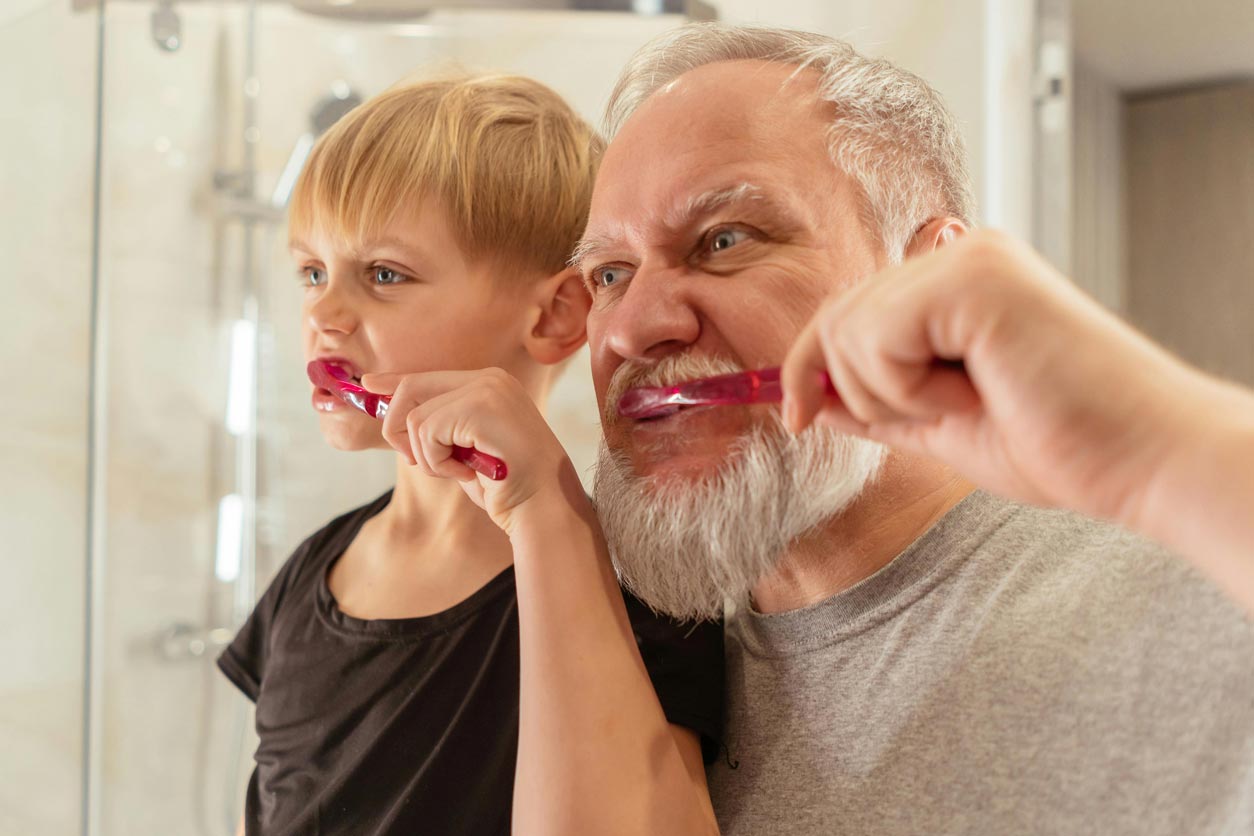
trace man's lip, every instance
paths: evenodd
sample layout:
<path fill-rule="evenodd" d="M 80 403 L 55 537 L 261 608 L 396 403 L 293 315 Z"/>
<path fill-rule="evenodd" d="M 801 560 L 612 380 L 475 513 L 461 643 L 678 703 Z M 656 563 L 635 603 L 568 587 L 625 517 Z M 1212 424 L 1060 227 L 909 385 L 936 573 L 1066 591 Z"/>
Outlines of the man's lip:
<path fill-rule="evenodd" d="M 715 408 L 716 405 L 694 405 L 676 406 L 673 410 L 655 417 L 628 419 L 626 423 L 631 430 L 646 430 L 654 428 L 659 430 L 673 426 L 679 423 L 678 416 L 696 413 L 702 413 Z"/>

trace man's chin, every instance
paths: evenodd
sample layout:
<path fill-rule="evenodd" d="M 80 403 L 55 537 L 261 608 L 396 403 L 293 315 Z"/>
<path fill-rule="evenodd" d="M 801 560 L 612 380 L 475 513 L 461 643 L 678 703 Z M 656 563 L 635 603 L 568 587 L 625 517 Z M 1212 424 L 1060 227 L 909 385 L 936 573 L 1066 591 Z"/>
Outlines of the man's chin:
<path fill-rule="evenodd" d="M 632 475 L 641 480 L 642 487 L 650 491 L 666 491 L 691 485 L 714 478 L 734 461 L 753 430 L 742 420 L 721 422 L 716 426 L 694 409 L 695 423 L 684 417 L 685 413 L 662 421 L 687 422 L 657 431 L 649 423 L 619 432 L 607 438 L 608 449 L 629 464 Z"/>
<path fill-rule="evenodd" d="M 717 618 L 725 601 L 743 602 L 754 584 L 774 570 L 792 543 L 839 515 L 876 476 L 884 453 L 879 445 L 815 428 L 796 438 L 779 426 L 756 430 L 711 458 L 709 451 L 687 450 L 670 463 L 651 459 L 639 472 L 632 459 L 638 448 L 616 453 L 604 445 L 598 465 L 595 494 L 602 525 L 621 578 L 637 596 L 656 609 L 678 617 Z"/>
<path fill-rule="evenodd" d="M 679 454 L 667 456 L 629 456 L 633 476 L 639 480 L 640 489 L 647 494 L 655 495 L 690 489 L 695 485 L 708 480 L 728 461 L 728 454 L 724 452 L 717 454 Z"/>

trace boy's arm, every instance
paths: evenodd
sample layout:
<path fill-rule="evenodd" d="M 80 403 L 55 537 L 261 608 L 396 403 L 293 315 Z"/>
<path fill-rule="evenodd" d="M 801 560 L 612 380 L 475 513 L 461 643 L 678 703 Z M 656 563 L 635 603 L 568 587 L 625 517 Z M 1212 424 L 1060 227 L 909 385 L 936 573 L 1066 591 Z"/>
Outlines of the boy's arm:
<path fill-rule="evenodd" d="M 457 479 L 466 492 L 509 537 L 513 548 L 520 628 L 520 739 L 514 792 L 513 831 L 519 834 L 643 834 L 705 834 L 718 832 L 694 735 L 672 731 L 642 659 L 594 511 L 564 450 L 519 382 L 500 369 L 363 376 L 362 385 L 371 392 L 392 395 L 382 434 L 391 445 L 430 476 Z M 452 458 L 453 445 L 474 448 L 505 461 L 509 472 L 503 480 L 490 480 Z"/>
<path fill-rule="evenodd" d="M 710 834 L 718 832 L 706 784 L 699 739 L 693 731 L 668 723 L 638 649 L 597 520 L 572 468 L 566 467 L 562 477 L 562 495 L 531 508 L 511 526 L 519 607 L 521 658 L 520 733 L 513 816 L 513 832 L 520 834 Z"/>

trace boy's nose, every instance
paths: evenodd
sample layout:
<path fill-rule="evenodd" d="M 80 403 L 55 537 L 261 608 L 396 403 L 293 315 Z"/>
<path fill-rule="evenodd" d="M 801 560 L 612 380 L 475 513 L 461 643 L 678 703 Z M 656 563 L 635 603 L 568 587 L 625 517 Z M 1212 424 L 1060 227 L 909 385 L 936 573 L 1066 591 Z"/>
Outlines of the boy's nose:
<path fill-rule="evenodd" d="M 315 331 L 321 333 L 335 333 L 348 334 L 353 332 L 357 325 L 357 318 L 352 306 L 342 290 L 338 289 L 333 281 L 311 302 L 307 305 L 306 313 L 310 327 Z"/>

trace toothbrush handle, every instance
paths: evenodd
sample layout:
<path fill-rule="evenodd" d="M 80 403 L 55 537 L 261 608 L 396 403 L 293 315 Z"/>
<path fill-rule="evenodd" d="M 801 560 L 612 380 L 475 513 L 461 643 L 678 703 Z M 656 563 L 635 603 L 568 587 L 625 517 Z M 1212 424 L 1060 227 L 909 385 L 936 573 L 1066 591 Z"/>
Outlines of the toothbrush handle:
<path fill-rule="evenodd" d="M 492 480 L 497 481 L 504 480 L 509 473 L 505 462 L 493 456 L 481 452 L 476 449 L 457 446 L 453 446 L 452 451 L 452 458 L 468 466 L 472 469 Z"/>

